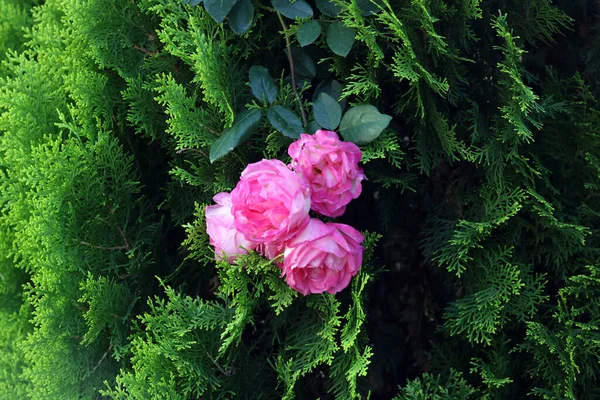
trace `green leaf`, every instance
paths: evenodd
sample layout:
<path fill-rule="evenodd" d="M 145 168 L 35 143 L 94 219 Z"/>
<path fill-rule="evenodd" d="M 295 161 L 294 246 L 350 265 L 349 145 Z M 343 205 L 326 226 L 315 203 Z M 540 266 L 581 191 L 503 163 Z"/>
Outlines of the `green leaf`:
<path fill-rule="evenodd" d="M 296 82 L 297 88 L 302 89 L 303 89 L 308 85 L 310 84 L 311 80 L 311 78 L 308 78 L 298 74 L 296 77 Z M 289 83 L 291 84 L 291 79 L 289 79 Z"/>
<path fill-rule="evenodd" d="M 368 16 L 379 13 L 384 6 L 384 3 L 380 0 L 357 0 L 357 4 L 359 8 L 363 11 L 362 16 Z"/>
<path fill-rule="evenodd" d="M 272 4 L 275 9 L 280 13 L 286 17 L 290 19 L 303 18 L 308 18 L 313 16 L 313 11 L 310 5 L 306 1 L 302 0 L 297 0 L 293 3 L 289 0 L 272 0 Z"/>
<path fill-rule="evenodd" d="M 341 7 L 334 3 L 333 1 L 329 0 L 316 0 L 316 5 L 320 12 L 326 15 L 333 17 L 337 17 L 340 11 L 341 11 Z"/>
<path fill-rule="evenodd" d="M 367 104 L 353 107 L 345 113 L 341 121 L 340 128 L 340 133 L 343 138 L 356 144 L 366 144 L 371 142 L 376 139 L 389 124 L 392 118 L 391 116 L 379 112 L 375 106 Z"/>
<path fill-rule="evenodd" d="M 260 122 L 262 115 L 260 110 L 255 109 L 253 110 L 245 110 L 238 115 L 231 128 L 226 129 L 218 139 L 211 144 L 209 157 L 211 163 L 224 156 L 241 144 L 248 140 Z"/>
<path fill-rule="evenodd" d="M 355 33 L 354 29 L 346 27 L 342 22 L 335 22 L 328 27 L 326 41 L 331 50 L 338 55 L 344 57 L 350 52 L 355 40 Z"/>
<path fill-rule="evenodd" d="M 314 78 L 316 75 L 316 65 L 312 58 L 302 49 L 298 48 L 292 48 L 292 58 L 294 62 L 295 71 L 296 73 L 309 78 Z"/>
<path fill-rule="evenodd" d="M 268 118 L 273 127 L 284 135 L 293 139 L 297 139 L 303 131 L 302 123 L 299 117 L 292 111 L 282 106 L 276 105 L 270 108 L 267 115 Z"/>
<path fill-rule="evenodd" d="M 343 85 L 338 81 L 334 79 L 328 79 L 321 81 L 315 89 L 313 96 L 313 103 L 320 93 L 325 93 L 329 95 L 335 99 L 339 102 L 343 91 Z"/>
<path fill-rule="evenodd" d="M 266 99 L 270 105 L 275 101 L 278 91 L 274 82 L 267 69 L 261 66 L 251 66 L 249 73 L 249 77 L 251 92 L 255 97 L 264 103 Z"/>
<path fill-rule="evenodd" d="M 205 9 L 212 18 L 218 23 L 222 23 L 235 4 L 237 0 L 205 0 L 204 5 Z"/>
<path fill-rule="evenodd" d="M 313 114 L 316 121 L 321 127 L 331 131 L 335 130 L 339 125 L 342 115 L 342 109 L 337 100 L 325 93 L 320 93 L 313 105 Z"/>
<path fill-rule="evenodd" d="M 252 24 L 255 8 L 250 0 L 240 0 L 235 4 L 230 13 L 228 18 L 231 29 L 238 35 L 242 35 L 244 33 L 249 29 Z"/>
<path fill-rule="evenodd" d="M 310 20 L 302 25 L 298 30 L 297 35 L 298 40 L 299 44 L 303 47 L 309 45 L 315 41 L 319 37 L 321 33 L 321 26 L 318 21 L 314 20 Z"/>
<path fill-rule="evenodd" d="M 322 129 L 321 128 L 321 127 L 316 121 L 312 120 L 310 121 L 309 121 L 307 126 L 306 133 L 313 134 L 318 130 Z"/>
<path fill-rule="evenodd" d="M 195 6 L 201 3 L 204 0 L 183 0 L 184 5 L 185 4 L 188 4 L 192 6 Z"/>

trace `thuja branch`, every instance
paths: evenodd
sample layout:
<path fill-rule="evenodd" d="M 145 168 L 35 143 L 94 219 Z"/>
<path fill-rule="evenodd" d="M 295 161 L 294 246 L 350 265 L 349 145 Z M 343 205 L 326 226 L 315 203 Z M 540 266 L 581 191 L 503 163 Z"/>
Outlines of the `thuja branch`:
<path fill-rule="evenodd" d="M 294 63 L 292 55 L 291 43 L 290 41 L 288 29 L 282 16 L 278 11 L 275 11 L 277 15 L 282 26 L 286 43 L 288 61 L 289 61 L 291 72 L 291 77 L 292 89 L 295 96 L 298 102 L 304 126 L 307 127 L 307 120 L 305 112 L 302 101 L 298 93 L 296 88 L 295 71 Z"/>

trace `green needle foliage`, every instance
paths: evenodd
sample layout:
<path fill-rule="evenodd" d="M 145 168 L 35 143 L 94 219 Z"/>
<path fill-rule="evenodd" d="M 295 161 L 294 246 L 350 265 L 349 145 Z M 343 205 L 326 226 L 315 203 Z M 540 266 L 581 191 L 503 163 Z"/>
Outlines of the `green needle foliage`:
<path fill-rule="evenodd" d="M 600 399 L 600 107 L 600 6 L 597 1 L 541 0 L 275 0 L 142 0 L 30 1 L 0 0 L 0 397 L 8 399 L 364 399 Z M 342 293 L 302 296 L 286 286 L 279 267 L 253 251 L 233 263 L 216 262 L 206 231 L 203 211 L 216 193 L 233 189 L 244 167 L 265 157 L 289 162 L 287 147 L 301 133 L 323 128 L 337 128 L 345 139 L 359 143 L 366 177 L 361 197 L 350 204 L 342 220 L 363 231 L 365 252 L 362 269 Z"/>

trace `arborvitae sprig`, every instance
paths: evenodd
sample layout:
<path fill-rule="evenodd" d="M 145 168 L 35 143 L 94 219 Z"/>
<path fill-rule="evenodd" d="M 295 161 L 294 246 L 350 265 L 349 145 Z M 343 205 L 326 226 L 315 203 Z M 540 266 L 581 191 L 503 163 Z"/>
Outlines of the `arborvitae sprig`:
<path fill-rule="evenodd" d="M 133 159 L 124 152 L 111 132 L 115 89 L 107 86 L 109 80 L 97 70 L 85 41 L 73 40 L 71 22 L 65 15 L 65 4 L 52 2 L 38 8 L 34 14 L 37 24 L 30 34 L 29 49 L 9 62 L 10 73 L 0 92 L 3 112 L 0 121 L 0 163 L 4 175 L 0 219 L 14 249 L 16 265 L 28 274 L 25 289 L 27 306 L 19 316 L 24 321 L 31 319 L 33 330 L 27 337 L 14 335 L 15 345 L 23 351 L 21 386 L 7 389 L 6 393 L 24 393 L 33 398 L 86 398 L 94 396 L 104 380 L 112 380 L 119 367 L 116 359 L 127 343 L 129 319 L 136 295 L 141 294 L 139 273 L 151 263 L 150 251 L 157 225 L 147 218 L 147 208 L 140 196 Z M 13 333 L 23 332 L 26 325 L 15 319 Z"/>
<path fill-rule="evenodd" d="M 404 387 L 400 389 L 400 393 L 393 400 L 420 400 L 429 399 L 440 400 L 444 399 L 465 400 L 475 398 L 477 392 L 464 378 L 459 372 L 451 369 L 447 378 L 426 373 L 423 375 L 421 380 L 417 379 L 411 381 Z"/>
<path fill-rule="evenodd" d="M 539 384 L 530 392 L 538 397 L 547 398 L 561 397 L 570 399 L 581 398 L 592 398 L 598 395 L 598 387 L 594 384 L 598 379 L 598 341 L 600 337 L 598 305 L 596 294 L 600 284 L 598 267 L 588 266 L 584 274 L 571 277 L 568 285 L 559 291 L 557 308 L 551 317 L 553 321 L 549 327 L 537 322 L 528 322 L 526 342 L 519 346 L 519 351 L 530 353 L 533 357 L 532 363 L 528 365 L 528 373 L 539 379 Z"/>

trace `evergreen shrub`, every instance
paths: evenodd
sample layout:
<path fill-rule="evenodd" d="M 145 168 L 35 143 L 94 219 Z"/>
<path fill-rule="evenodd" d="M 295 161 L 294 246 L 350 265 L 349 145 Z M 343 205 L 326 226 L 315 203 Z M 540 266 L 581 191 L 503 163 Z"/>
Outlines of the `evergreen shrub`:
<path fill-rule="evenodd" d="M 0 397 L 4 399 L 316 399 L 482 399 L 600 399 L 600 115 L 597 99 L 600 94 L 600 3 L 588 0 L 31 0 L 0 0 Z M 286 148 L 303 133 L 322 129 L 338 131 L 343 139 L 360 145 L 365 176 L 361 194 L 336 221 L 352 225 L 365 235 L 362 269 L 341 293 L 301 295 L 288 287 L 277 265 L 252 251 L 233 262 L 216 261 L 206 231 L 204 212 L 216 193 L 233 189 L 246 165 L 267 158 L 290 162 Z"/>

